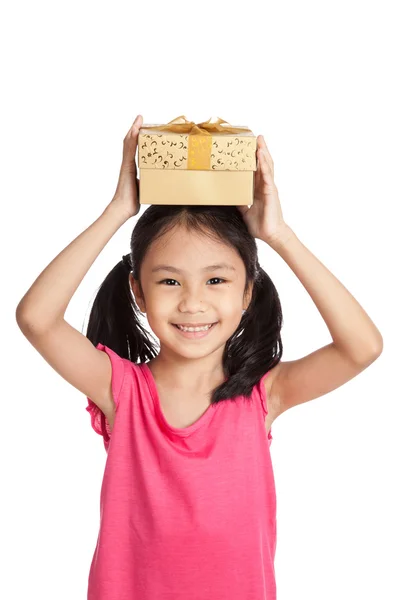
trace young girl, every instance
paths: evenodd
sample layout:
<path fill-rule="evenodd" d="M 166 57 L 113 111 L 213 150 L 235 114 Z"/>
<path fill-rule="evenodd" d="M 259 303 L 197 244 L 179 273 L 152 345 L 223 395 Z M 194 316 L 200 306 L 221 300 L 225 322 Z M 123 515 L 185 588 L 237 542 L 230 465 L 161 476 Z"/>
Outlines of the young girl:
<path fill-rule="evenodd" d="M 38 277 L 17 307 L 17 321 L 25 336 L 57 372 L 85 395 L 93 429 L 103 437 L 107 458 L 101 492 L 100 530 L 89 573 L 88 600 L 275 600 L 276 498 L 270 451 L 272 422 L 286 410 L 336 389 L 366 369 L 382 353 L 382 335 L 355 299 L 324 265 L 304 246 L 284 220 L 274 179 L 274 165 L 262 135 L 257 138 L 257 163 L 253 206 L 150 206 L 139 218 L 131 235 L 130 250 L 105 278 L 92 307 L 86 337 L 65 322 L 64 314 L 76 289 L 102 249 L 122 224 L 140 211 L 135 159 L 139 129 L 143 121 L 139 114 L 124 140 L 123 157 L 116 193 L 100 217 L 57 256 Z M 281 307 L 277 290 L 266 272 L 258 265 L 256 237 L 279 253 L 307 289 L 331 332 L 333 342 L 298 360 L 282 362 Z M 161 344 L 158 352 L 140 318 L 144 314 Z"/>

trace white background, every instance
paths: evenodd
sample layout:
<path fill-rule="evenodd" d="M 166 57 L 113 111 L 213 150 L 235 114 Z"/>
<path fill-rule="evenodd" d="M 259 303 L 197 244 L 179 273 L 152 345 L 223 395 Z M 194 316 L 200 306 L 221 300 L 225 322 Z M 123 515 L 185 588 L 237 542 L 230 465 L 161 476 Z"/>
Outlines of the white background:
<path fill-rule="evenodd" d="M 101 437 L 91 430 L 86 398 L 56 373 L 20 332 L 14 317 L 17 304 L 39 274 L 62 249 L 99 217 L 115 192 L 122 152 L 122 141 L 137 114 L 143 114 L 144 123 L 165 123 L 180 115 L 199 123 L 215 115 L 264 135 L 275 165 L 275 178 L 285 219 L 300 239 L 354 295 L 381 331 L 384 339 L 384 352 L 366 371 L 332 393 L 283 413 L 273 425 L 272 455 L 276 479 L 278 535 L 276 573 L 279 600 L 399 599 L 399 379 L 398 211 L 399 205 L 399 21 L 395 17 L 395 2 L 335 1 L 218 2 L 195 4 L 179 2 L 37 2 L 3 4 L 0 28 L 3 91 L 1 95 L 2 319 L 1 551 L 3 555 L 0 595 L 8 600 L 37 597 L 43 600 L 85 600 L 88 573 L 98 534 L 100 488 L 106 456 Z M 279 291 L 283 312 L 283 361 L 298 358 L 330 342 L 332 337 L 309 295 L 283 259 L 259 240 L 260 261 Z M 65 317 L 80 332 L 98 285 L 128 250 L 131 231 L 138 216 L 123 225 L 98 257 L 70 302 Z"/>

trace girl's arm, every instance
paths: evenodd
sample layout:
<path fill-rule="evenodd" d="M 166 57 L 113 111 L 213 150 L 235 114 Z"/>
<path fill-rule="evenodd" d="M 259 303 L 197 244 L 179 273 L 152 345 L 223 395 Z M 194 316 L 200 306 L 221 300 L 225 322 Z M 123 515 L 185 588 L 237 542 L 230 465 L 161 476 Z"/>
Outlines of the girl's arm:
<path fill-rule="evenodd" d="M 111 425 L 113 421 L 117 399 L 113 394 L 111 361 L 106 353 L 95 347 L 89 339 L 65 320 L 64 315 L 69 302 L 87 271 L 110 238 L 128 218 L 112 203 L 95 222 L 64 249 L 43 271 L 19 303 L 16 314 L 18 324 L 25 337 L 55 371 L 73 386 L 93 401 L 104 414 Z"/>
<path fill-rule="evenodd" d="M 346 288 L 297 237 L 288 225 L 285 232 L 273 242 L 269 242 L 270 246 L 282 257 L 298 278 L 308 292 L 325 322 L 335 345 L 339 350 L 356 364 L 365 365 L 381 353 L 383 346 L 383 337 L 364 309 Z"/>
<path fill-rule="evenodd" d="M 300 241 L 284 219 L 277 188 L 274 179 L 274 163 L 265 142 L 264 137 L 260 135 L 257 139 L 257 171 L 255 176 L 254 201 L 251 207 L 238 207 L 251 234 L 265 242 L 281 256 L 299 279 L 311 297 L 330 331 L 333 342 L 297 360 L 280 362 L 272 369 L 269 377 L 264 380 L 273 419 L 289 408 L 316 398 L 328 393 L 339 387 L 357 375 L 371 364 L 381 354 L 383 347 L 383 339 L 378 329 L 357 301 L 340 282 Z"/>
<path fill-rule="evenodd" d="M 112 200 L 98 219 L 74 240 L 59 254 L 52 261 L 38 277 L 19 303 L 16 312 L 16 317 L 19 324 L 28 323 L 36 332 L 45 331 L 55 323 L 63 319 L 69 303 L 76 290 L 93 263 L 107 243 L 120 227 L 132 216 L 136 215 L 140 210 L 139 191 L 139 181 L 136 176 L 136 166 L 135 159 L 139 130 L 143 121 L 142 115 L 138 115 L 125 137 L 123 144 L 123 156 L 117 188 Z"/>
<path fill-rule="evenodd" d="M 56 256 L 37 278 L 18 304 L 16 311 L 17 324 L 28 326 L 33 331 L 38 333 L 48 330 L 55 323 L 63 319 L 69 302 L 91 266 L 110 239 L 129 217 L 112 201 L 106 208 L 99 218 L 76 238 L 60 253 Z"/>
<path fill-rule="evenodd" d="M 124 222 L 139 212 L 139 183 L 136 177 L 135 155 L 139 127 L 134 127 L 140 122 L 141 118 L 135 121 L 125 138 L 123 157 L 117 189 L 113 199 L 96 221 L 68 245 L 42 272 L 21 300 L 16 311 L 16 318 L 19 326 L 24 335 L 49 364 L 67 381 L 95 403 L 112 423 L 117 399 L 113 397 L 111 361 L 105 352 L 95 347 L 89 339 L 65 321 L 64 316 L 70 300 L 87 272 L 103 248 Z"/>
<path fill-rule="evenodd" d="M 278 237 L 268 243 L 286 262 L 307 290 L 329 329 L 333 342 L 299 359 L 285 362 L 281 361 L 272 371 L 272 376 L 266 390 L 270 394 L 272 410 L 274 418 L 290 408 L 322 396 L 340 387 L 371 365 L 381 353 L 383 348 L 383 338 L 376 326 L 358 302 L 344 286 L 301 242 L 290 227 L 286 226 Z"/>

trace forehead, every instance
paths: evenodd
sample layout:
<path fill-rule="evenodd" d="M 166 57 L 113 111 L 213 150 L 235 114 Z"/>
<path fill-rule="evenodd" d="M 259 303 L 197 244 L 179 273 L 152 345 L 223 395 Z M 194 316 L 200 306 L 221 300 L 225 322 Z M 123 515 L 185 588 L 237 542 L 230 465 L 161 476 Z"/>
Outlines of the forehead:
<path fill-rule="evenodd" d="M 224 263 L 233 266 L 237 273 L 244 272 L 244 265 L 241 258 L 235 249 L 225 244 L 221 241 L 195 231 L 188 231 L 184 228 L 177 227 L 166 233 L 160 238 L 152 243 L 144 259 L 143 267 L 151 271 L 154 267 L 161 264 L 174 266 L 184 272 L 201 271 L 207 266 Z M 231 275 L 235 274 L 235 270 L 228 270 Z"/>

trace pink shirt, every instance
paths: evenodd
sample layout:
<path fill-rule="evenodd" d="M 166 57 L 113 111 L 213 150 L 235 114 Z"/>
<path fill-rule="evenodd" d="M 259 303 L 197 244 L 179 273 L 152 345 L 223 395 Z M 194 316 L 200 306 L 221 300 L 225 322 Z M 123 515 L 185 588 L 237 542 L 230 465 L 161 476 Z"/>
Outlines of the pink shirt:
<path fill-rule="evenodd" d="M 234 402 L 227 400 L 210 406 L 194 424 L 184 428 L 175 428 L 167 423 L 162 411 L 154 378 L 146 363 L 137 364 L 122 358 L 100 342 L 96 347 L 107 353 L 112 363 L 112 390 L 116 405 L 116 415 L 112 434 L 102 411 L 88 398 L 88 410 L 94 430 L 103 437 L 107 456 L 100 497 L 100 529 L 90 569 L 87 600 L 276 600 L 274 561 L 276 545 L 276 504 L 275 485 L 270 452 L 272 437 L 265 427 L 267 407 L 263 381 L 267 372 L 253 388 L 251 401 L 241 396 Z"/>

